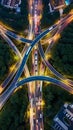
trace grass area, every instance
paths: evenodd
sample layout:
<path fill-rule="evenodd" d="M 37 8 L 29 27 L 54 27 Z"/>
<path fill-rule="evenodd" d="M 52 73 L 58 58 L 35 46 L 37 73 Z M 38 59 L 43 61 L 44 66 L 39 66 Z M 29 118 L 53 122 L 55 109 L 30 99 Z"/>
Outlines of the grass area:
<path fill-rule="evenodd" d="M 51 128 L 53 121 L 54 116 L 57 114 L 60 109 L 62 105 L 64 105 L 65 102 L 69 103 L 73 103 L 73 95 L 70 94 L 58 86 L 51 84 L 45 85 L 44 83 L 43 88 L 43 98 L 45 102 L 44 111 L 43 109 L 44 115 L 44 129 L 47 130 L 51 130 Z"/>
<path fill-rule="evenodd" d="M 72 24 L 71 22 L 65 30 L 64 28 L 64 30 L 61 34 L 61 38 L 59 40 L 54 46 L 52 49 L 52 55 L 51 62 L 54 67 L 61 73 L 64 75 L 65 75 L 70 78 L 71 77 L 73 77 L 73 28 L 72 30 L 73 26 L 73 21 Z"/>
<path fill-rule="evenodd" d="M 12 95 L 9 100 L 4 107 L 0 113 L 0 130 L 25 130 L 23 129 L 28 130 L 29 126 L 29 125 L 26 113 L 27 112 L 28 102 L 27 90 L 26 86 L 22 88 L 21 88 Z"/>
<path fill-rule="evenodd" d="M 15 57 L 15 56 L 14 52 L 10 49 L 9 45 L 1 38 L 0 39 L 0 82 L 2 82 L 7 76 L 8 75 L 10 66 L 12 66 L 16 61 L 14 57 Z"/>
<path fill-rule="evenodd" d="M 26 1 L 22 1 L 21 8 L 21 13 L 16 13 L 15 10 L 12 10 L 4 7 L 0 5 L 0 22 L 1 20 L 4 24 L 13 28 L 17 31 L 22 31 L 20 30 L 24 31 L 27 27 L 28 23 L 28 19 L 27 16 L 28 18 L 27 11 L 27 1 L 25 0 Z"/>

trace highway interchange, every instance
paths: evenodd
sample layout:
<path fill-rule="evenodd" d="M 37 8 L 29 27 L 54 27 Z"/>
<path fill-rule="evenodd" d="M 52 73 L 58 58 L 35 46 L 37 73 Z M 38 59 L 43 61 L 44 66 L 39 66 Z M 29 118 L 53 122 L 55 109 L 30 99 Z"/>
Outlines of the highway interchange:
<path fill-rule="evenodd" d="M 70 12 L 66 17 L 59 21 L 59 23 L 57 23 L 47 29 L 43 32 L 36 36 L 34 40 L 31 40 L 23 38 L 19 36 L 8 30 L 1 25 L 0 26 L 0 34 L 13 50 L 18 57 L 20 58 L 20 62 L 17 62 L 15 66 L 16 70 L 15 68 L 9 75 L 1 86 L 2 91 L 4 91 L 0 96 L 0 109 L 2 109 L 2 108 L 7 100 L 8 100 L 10 96 L 16 88 L 26 83 L 34 81 L 49 81 L 52 83 L 57 85 L 63 88 L 70 93 L 73 94 L 73 90 L 72 85 L 73 87 L 73 81 L 67 79 L 54 69 L 53 67 L 46 58 L 41 44 L 39 41 L 45 36 L 49 33 L 56 29 L 60 27 L 59 31 L 55 33 L 53 37 L 48 39 L 49 43 L 49 50 L 51 50 L 51 48 L 54 44 L 55 40 L 55 37 L 69 24 L 73 19 L 73 12 Z M 42 58 L 43 63 L 45 63 L 45 64 L 60 80 L 47 76 L 37 75 L 36 73 L 36 76 L 30 76 L 29 70 L 26 64 L 29 56 L 32 50 L 38 43 L 38 45 L 39 51 Z M 38 109 L 38 107 L 36 107 L 37 111 L 38 118 L 37 120 L 36 117 L 33 119 L 32 119 L 33 117 L 31 117 L 31 122 L 32 126 L 33 128 L 33 124 L 32 122 L 35 122 L 35 119 L 36 119 L 36 123 L 35 124 L 33 130 L 35 129 L 38 130 L 43 130 L 43 124 L 41 123 L 43 119 L 43 114 L 41 109 Z M 11 37 L 19 41 L 26 43 L 24 49 L 23 47 L 22 55 L 19 51 L 15 45 L 10 39 L 9 37 Z M 39 100 L 35 102 L 41 102 L 42 96 L 41 97 L 42 92 L 42 88 L 40 87 L 38 87 L 37 92 L 35 96 L 38 94 L 39 95 L 37 100 Z M 32 107 L 34 106 L 33 101 L 33 94 L 30 86 L 29 96 Z M 19 78 L 24 70 L 25 68 L 25 74 L 26 78 L 20 81 L 18 81 Z M 15 77 L 14 78 L 9 87 L 6 88 L 7 85 L 13 77 Z M 30 113 L 31 111 L 31 116 L 32 116 L 33 116 L 32 114 L 33 112 L 31 107 Z M 43 68 L 43 73 L 44 71 L 44 66 Z M 4 92 L 5 87 L 6 89 Z M 38 84 L 39 86 L 41 85 L 39 84 Z M 51 43 L 50 41 L 51 38 Z M 31 85 L 30 83 L 29 86 Z M 40 123 L 40 128 L 39 126 Z M 16 76 L 15 74 L 16 72 Z M 36 82 L 38 83 L 40 82 Z M 48 54 L 48 51 L 47 52 Z M 40 105 L 41 107 L 41 104 Z"/>

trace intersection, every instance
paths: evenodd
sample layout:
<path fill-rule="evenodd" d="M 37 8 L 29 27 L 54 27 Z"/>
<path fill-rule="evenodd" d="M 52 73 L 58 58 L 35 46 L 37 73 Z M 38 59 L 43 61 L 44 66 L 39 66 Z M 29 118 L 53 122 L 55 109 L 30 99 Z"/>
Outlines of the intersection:
<path fill-rule="evenodd" d="M 34 10 L 32 11 L 31 12 L 31 19 L 32 23 L 29 28 L 32 31 L 29 31 L 28 39 L 23 38 L 6 29 L 1 25 L 0 26 L 0 34 L 6 41 L 13 50 L 18 57 L 20 58 L 20 62 L 17 62 L 15 66 L 16 68 L 17 66 L 16 72 L 15 70 L 11 72 L 9 76 L 1 86 L 3 91 L 6 87 L 6 89 L 0 96 L 0 109 L 2 109 L 2 108 L 7 100 L 8 100 L 10 96 L 16 88 L 25 83 L 35 81 L 35 84 L 33 84 L 33 90 L 35 91 L 32 91 L 32 88 L 30 83 L 28 85 L 28 93 L 30 104 L 30 130 L 42 130 L 44 129 L 43 120 L 43 112 L 41 108 L 42 108 L 41 104 L 42 100 L 42 81 L 49 81 L 63 88 L 70 93 L 73 94 L 73 90 L 72 85 L 73 87 L 73 81 L 67 79 L 54 69 L 52 65 L 46 60 L 44 52 L 42 46 L 42 42 L 41 44 L 40 40 L 49 33 L 56 29 L 60 27 L 59 31 L 55 33 L 53 37 L 49 39 L 49 48 L 47 52 L 48 53 L 51 48 L 56 40 L 57 35 L 61 33 L 64 28 L 73 20 L 73 12 L 70 12 L 66 17 L 61 20 L 60 21 L 60 22 L 53 25 L 47 29 L 43 32 L 41 32 L 40 25 L 41 16 L 39 21 L 37 21 L 37 18 L 39 14 L 40 16 L 42 12 L 41 12 L 40 7 L 37 11 L 38 3 L 40 1 L 36 0 L 35 0 L 33 4 L 33 0 L 31 4 L 35 6 L 33 6 Z M 59 80 L 48 76 L 38 75 L 39 74 L 38 71 L 38 48 L 40 53 L 40 54 L 42 58 L 42 61 L 53 73 L 55 75 L 59 78 Z M 34 59 L 32 63 L 34 67 L 33 68 L 33 76 L 31 76 L 27 65 L 26 64 L 29 56 L 31 52 L 31 50 L 34 54 Z M 12 41 L 10 39 L 8 36 L 12 37 L 13 38 L 22 42 L 26 43 L 26 44 L 23 49 L 22 54 L 19 51 Z M 18 81 L 18 80 L 21 75 L 23 71 L 26 73 L 25 74 L 26 78 L 20 81 Z M 7 89 L 6 86 L 10 81 L 13 77 L 15 77 L 14 78 L 9 87 Z M 31 34 L 35 34 L 35 38 L 30 40 Z M 42 67 L 44 73 L 44 66 L 43 68 Z M 34 51 L 32 51 L 33 49 L 34 47 Z M 34 13 L 35 11 L 36 13 L 36 14 Z M 24 68 L 26 70 L 24 71 Z M 41 1 L 40 2 L 42 5 Z M 50 40 L 50 39 L 51 39 L 51 43 Z M 38 13 L 39 11 L 40 13 Z"/>

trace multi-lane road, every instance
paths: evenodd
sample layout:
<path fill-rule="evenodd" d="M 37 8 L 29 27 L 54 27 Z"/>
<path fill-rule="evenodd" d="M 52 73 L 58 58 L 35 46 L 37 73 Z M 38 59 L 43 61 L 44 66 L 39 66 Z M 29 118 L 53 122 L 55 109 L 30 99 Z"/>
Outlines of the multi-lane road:
<path fill-rule="evenodd" d="M 73 81 L 67 80 L 68 84 L 66 84 L 66 78 L 65 78 L 53 68 L 51 64 L 46 60 L 41 44 L 39 44 L 39 47 L 40 53 L 42 57 L 44 62 L 48 67 L 57 77 L 61 79 L 62 80 L 58 80 L 50 77 L 38 76 L 34 76 L 32 77 L 30 76 L 28 68 L 26 70 L 26 77 L 29 77 L 18 82 L 18 80 L 21 75 L 23 71 L 26 66 L 26 63 L 31 52 L 35 45 L 37 45 L 38 42 L 45 36 L 49 33 L 54 30 L 60 26 L 60 31 L 70 22 L 72 21 L 73 17 L 73 13 L 71 13 L 63 19 L 58 23 L 52 26 L 43 32 L 38 35 L 33 41 L 26 39 L 26 41 L 23 37 L 24 40 L 23 41 L 30 44 L 28 45 L 30 46 L 28 46 L 26 51 L 22 52 L 24 53 L 23 58 L 23 60 L 21 55 L 20 53 L 16 47 L 12 42 L 6 35 L 8 35 L 16 39 L 16 37 L 13 33 L 6 29 L 3 28 L 5 27 L 0 26 L 1 30 L 0 28 L 1 32 L 0 30 L 1 35 L 8 43 L 14 51 L 20 58 L 21 59 L 19 64 L 17 72 L 12 82 L 8 88 L 0 95 L 0 109 L 1 109 L 12 93 L 16 87 L 17 87 L 24 84 L 24 83 L 28 83 L 29 82 L 38 80 L 49 81 L 63 88 L 72 94 L 73 94 L 73 88 L 71 86 L 73 85 L 72 82 Z M 43 116 L 41 109 L 41 105 L 40 105 L 40 108 L 39 106 L 39 105 L 38 106 L 37 108 L 36 106 L 37 111 L 37 115 L 38 119 L 36 119 L 36 116 L 35 118 L 33 114 L 34 120 L 34 122 L 33 122 L 36 126 L 35 125 L 36 129 L 37 130 L 43 130 L 43 124 L 42 124 L 41 123 Z M 35 96 L 37 97 L 38 94 L 38 101 L 36 101 L 36 104 L 38 104 L 40 103 L 41 104 L 41 94 L 42 90 L 39 84 L 36 85 L 39 85 Z M 31 101 L 32 106 L 34 105 L 33 102 L 32 98 L 33 96 L 30 92 L 29 94 Z M 17 38 L 17 40 L 20 40 L 21 42 L 21 37 Z M 39 124 L 41 124 L 41 126 L 39 128 Z M 51 48 L 50 46 L 49 51 Z M 9 80 L 8 78 L 7 83 Z M 7 32 L 8 34 L 5 33 Z M 58 33 L 60 33 L 59 31 Z M 35 122 L 36 120 L 36 124 Z M 26 42 L 27 41 L 29 42 Z"/>
<path fill-rule="evenodd" d="M 22 66 L 24 63 L 25 65 L 24 60 L 27 60 L 28 56 L 30 52 L 30 51 L 37 42 L 44 36 L 49 32 L 55 28 L 57 26 L 55 25 L 53 26 L 42 33 L 33 41 L 31 46 L 29 46 L 28 50 L 26 52 L 24 57 L 22 61 L 22 65 L 21 64 L 20 69 L 18 73 L 18 74 L 21 74 L 21 71 L 23 68 Z M 18 76 L 17 75 L 17 77 L 18 77 Z M 22 68 L 22 69 L 21 69 L 21 68 Z M 20 72 L 20 73 L 19 73 L 19 72 Z"/>
<path fill-rule="evenodd" d="M 31 44 L 32 40 L 27 39 L 18 35 L 13 32 L 12 33 L 9 29 L 8 31 L 5 27 L 2 26 L 4 25 L 0 25 L 0 29 L 2 29 L 5 34 L 10 37 L 24 43 L 28 43 Z"/>

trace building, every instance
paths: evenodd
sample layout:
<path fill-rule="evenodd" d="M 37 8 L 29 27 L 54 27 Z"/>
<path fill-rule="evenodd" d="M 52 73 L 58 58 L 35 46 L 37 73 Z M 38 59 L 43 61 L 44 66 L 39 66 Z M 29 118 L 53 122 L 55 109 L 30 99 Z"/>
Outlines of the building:
<path fill-rule="evenodd" d="M 1 3 L 2 5 L 8 8 L 16 8 L 21 4 L 21 0 L 2 0 Z"/>
<path fill-rule="evenodd" d="M 48 2 L 50 2 L 52 6 L 57 6 L 61 5 L 65 3 L 65 0 L 51 0 Z"/>
<path fill-rule="evenodd" d="M 66 3 L 65 5 L 65 0 L 50 0 L 49 2 L 49 6 L 51 10 L 59 10 L 61 7 L 61 9 L 65 7 Z M 51 12 L 51 11 L 50 10 L 50 12 Z"/>
<path fill-rule="evenodd" d="M 65 0 L 49 0 L 49 5 L 48 3 L 49 7 L 50 13 L 54 12 L 55 10 L 59 10 L 60 14 L 61 17 L 63 13 L 63 7 L 64 9 L 66 5 Z"/>
<path fill-rule="evenodd" d="M 53 122 L 53 127 L 52 125 L 53 130 L 73 130 L 73 104 L 65 104 L 60 110 L 56 116 L 54 117 Z"/>

